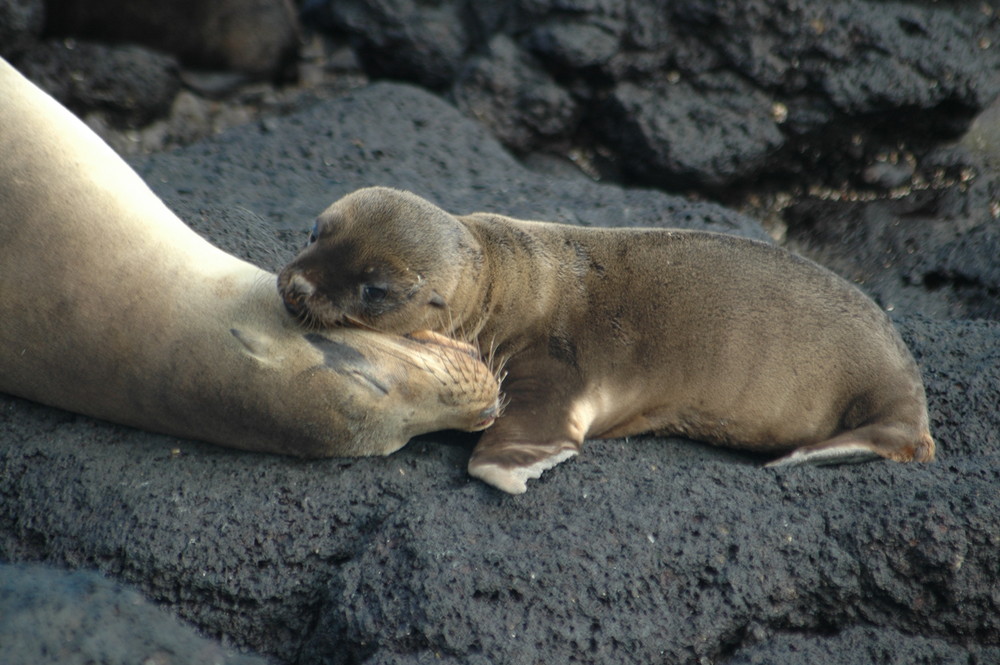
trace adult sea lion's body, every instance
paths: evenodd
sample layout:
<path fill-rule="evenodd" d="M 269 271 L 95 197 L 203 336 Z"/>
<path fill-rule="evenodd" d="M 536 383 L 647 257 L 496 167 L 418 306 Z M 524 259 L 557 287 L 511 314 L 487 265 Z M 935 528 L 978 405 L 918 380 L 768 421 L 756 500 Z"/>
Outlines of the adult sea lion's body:
<path fill-rule="evenodd" d="M 429 334 L 414 340 L 357 330 L 318 334 L 304 329 L 286 313 L 273 288 L 273 276 L 210 245 L 172 214 L 123 161 L 72 115 L 0 59 L 0 391 L 120 423 L 239 448 L 307 456 L 388 454 L 416 434 L 444 428 L 476 429 L 490 422 L 498 387 L 487 367 L 469 355 L 470 348 Z"/>
<path fill-rule="evenodd" d="M 524 492 L 525 481 L 578 452 L 585 437 L 614 437 L 646 432 L 673 433 L 710 442 L 763 452 L 790 453 L 778 463 L 855 461 L 880 456 L 899 461 L 931 460 L 934 453 L 922 383 L 916 364 L 885 314 L 856 288 L 820 266 L 768 244 L 720 234 L 673 230 L 586 228 L 516 220 L 486 213 L 455 217 L 413 194 L 373 187 L 346 196 L 319 216 L 312 243 L 279 275 L 279 285 L 288 308 L 321 325 L 356 323 L 398 333 L 426 328 L 467 336 L 506 361 L 505 392 L 510 402 L 494 426 L 484 433 L 469 462 L 470 473 L 511 493 Z"/>

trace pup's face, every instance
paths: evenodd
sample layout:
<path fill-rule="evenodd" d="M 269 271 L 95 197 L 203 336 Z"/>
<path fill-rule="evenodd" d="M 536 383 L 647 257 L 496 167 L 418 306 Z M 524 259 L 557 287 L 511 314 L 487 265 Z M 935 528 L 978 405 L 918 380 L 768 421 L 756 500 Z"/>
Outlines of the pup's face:
<path fill-rule="evenodd" d="M 453 217 L 415 195 L 374 187 L 353 193 L 335 203 L 318 217 L 307 247 L 279 273 L 278 288 L 288 310 L 308 324 L 324 327 L 355 325 L 398 334 L 406 334 L 422 330 L 446 331 L 449 323 L 448 299 L 455 291 L 461 270 L 455 252 L 455 225 L 465 230 Z"/>

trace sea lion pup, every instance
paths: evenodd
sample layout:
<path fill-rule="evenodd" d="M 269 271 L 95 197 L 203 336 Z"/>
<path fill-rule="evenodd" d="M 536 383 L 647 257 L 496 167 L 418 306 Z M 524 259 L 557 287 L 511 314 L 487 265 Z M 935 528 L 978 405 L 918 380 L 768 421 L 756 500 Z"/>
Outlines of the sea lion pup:
<path fill-rule="evenodd" d="M 834 463 L 882 457 L 899 461 L 930 461 L 934 454 L 922 382 L 915 362 L 886 315 L 854 286 L 814 263 L 769 244 L 717 233 L 656 229 L 598 229 L 520 220 L 484 213 L 455 217 L 411 193 L 374 187 L 346 195 L 319 216 L 309 245 L 279 274 L 279 289 L 289 310 L 326 327 L 356 323 L 387 332 L 404 333 L 425 328 L 468 337 L 506 362 L 506 409 L 494 426 L 483 434 L 469 461 L 469 473 L 512 494 L 524 492 L 527 480 L 579 452 L 584 438 L 611 438 L 646 432 L 676 434 L 717 444 L 763 452 L 788 454 L 771 464 Z"/>
<path fill-rule="evenodd" d="M 498 384 L 470 346 L 429 333 L 409 339 L 360 330 L 311 331 L 289 316 L 273 287 L 274 276 L 211 245 L 178 219 L 115 153 L 75 117 L 0 59 L 0 391 L 123 424 L 239 448 L 303 456 L 388 454 L 417 434 L 446 428 L 479 429 L 489 424 L 497 408 Z"/>

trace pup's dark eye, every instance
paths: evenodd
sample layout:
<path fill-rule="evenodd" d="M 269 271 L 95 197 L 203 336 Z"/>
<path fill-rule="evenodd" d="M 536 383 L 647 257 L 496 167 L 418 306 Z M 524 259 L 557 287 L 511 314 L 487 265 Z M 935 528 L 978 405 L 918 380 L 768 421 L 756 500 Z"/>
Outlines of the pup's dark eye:
<path fill-rule="evenodd" d="M 319 222 L 317 221 L 314 225 L 310 233 L 308 244 L 315 243 L 318 237 L 319 231 Z"/>
<path fill-rule="evenodd" d="M 367 303 L 377 303 L 383 301 L 386 297 L 388 293 L 387 289 L 381 285 L 364 285 L 362 289 L 362 299 Z"/>

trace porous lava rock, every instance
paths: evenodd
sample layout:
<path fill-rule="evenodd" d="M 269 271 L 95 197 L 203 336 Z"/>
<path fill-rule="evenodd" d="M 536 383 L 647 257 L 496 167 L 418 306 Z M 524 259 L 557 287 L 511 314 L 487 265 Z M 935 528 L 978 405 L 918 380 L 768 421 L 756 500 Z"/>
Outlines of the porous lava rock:
<path fill-rule="evenodd" d="M 38 44 L 27 51 L 19 61 L 19 68 L 28 78 L 77 114 L 83 116 L 94 111 L 103 112 L 120 126 L 139 127 L 169 113 L 174 98 L 181 86 L 177 60 L 170 56 L 136 45 L 112 46 L 101 43 L 67 40 L 50 40 Z"/>
<path fill-rule="evenodd" d="M 290 0 L 218 0 L 211 2 L 196 0 L 106 0 L 97 4 L 81 0 L 47 0 L 47 32 L 54 37 L 69 37 L 120 44 L 139 44 L 173 55 L 189 66 L 214 69 L 230 69 L 261 78 L 282 78 L 298 51 L 299 29 L 297 15 Z"/>

